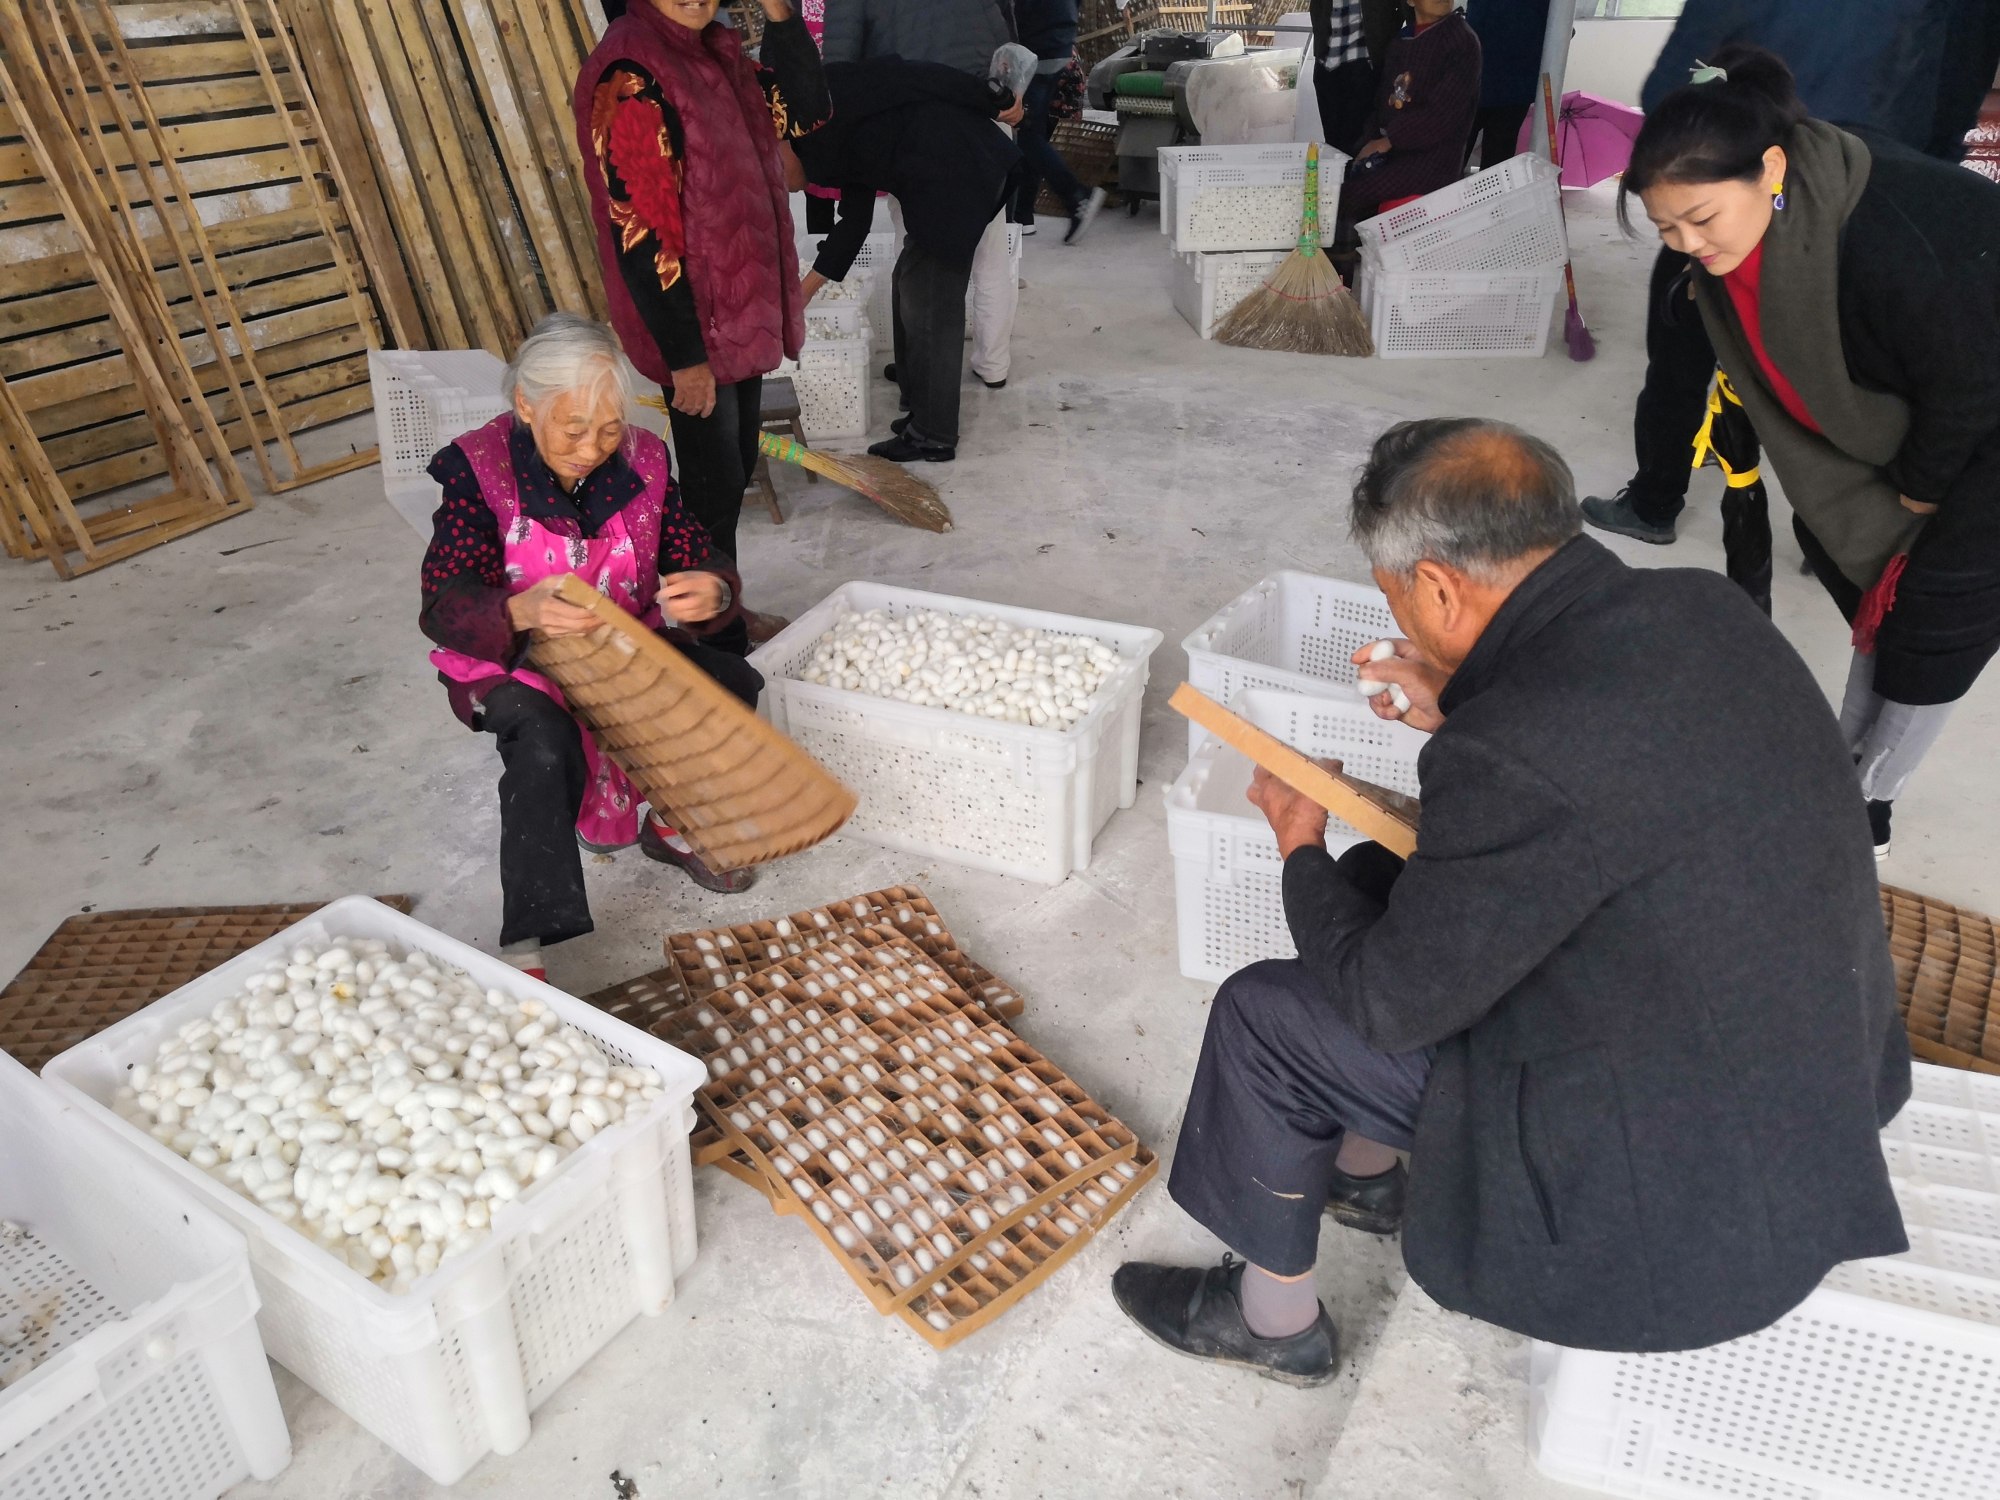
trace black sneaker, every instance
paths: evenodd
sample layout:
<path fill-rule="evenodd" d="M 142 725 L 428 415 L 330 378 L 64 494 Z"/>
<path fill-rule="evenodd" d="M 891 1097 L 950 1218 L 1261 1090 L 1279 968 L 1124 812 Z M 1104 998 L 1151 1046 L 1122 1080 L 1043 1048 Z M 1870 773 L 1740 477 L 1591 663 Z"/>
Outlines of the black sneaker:
<path fill-rule="evenodd" d="M 1112 1277 L 1113 1296 L 1121 1310 L 1157 1343 L 1191 1357 L 1250 1369 L 1261 1375 L 1294 1386 L 1314 1388 L 1334 1378 L 1338 1362 L 1338 1334 L 1323 1304 L 1312 1327 L 1286 1338 L 1262 1339 L 1251 1333 L 1241 1312 L 1240 1285 L 1246 1266 L 1227 1254 L 1219 1266 L 1203 1268 L 1127 1262 Z"/>
<path fill-rule="evenodd" d="M 718 893 L 733 894 L 749 890 L 755 881 L 755 870 L 747 868 L 729 871 L 714 871 L 692 850 L 676 849 L 666 838 L 652 818 L 648 816 L 643 823 L 638 843 L 643 854 L 656 861 L 678 866 L 700 887 Z"/>
<path fill-rule="evenodd" d="M 935 442 L 917 435 L 908 425 L 891 438 L 870 446 L 867 451 L 870 455 L 885 458 L 897 463 L 906 464 L 914 462 L 950 462 L 955 460 L 955 446 Z"/>
<path fill-rule="evenodd" d="M 1403 1223 L 1408 1178 L 1405 1166 L 1399 1161 L 1387 1171 L 1371 1177 L 1354 1177 L 1336 1170 L 1325 1209 L 1338 1223 L 1372 1234 L 1385 1236 L 1399 1233 Z"/>
<path fill-rule="evenodd" d="M 1004 389 L 1008 382 L 1004 377 L 998 380 L 990 380 L 983 376 L 977 376 L 987 389 L 996 390 Z"/>
<path fill-rule="evenodd" d="M 1658 545 L 1671 544 L 1675 539 L 1675 530 L 1671 523 L 1663 525 L 1647 521 L 1638 515 L 1628 499 L 1628 487 L 1612 497 L 1588 496 L 1581 501 L 1581 509 L 1585 520 L 1595 528 Z"/>
<path fill-rule="evenodd" d="M 1107 195 L 1103 188 L 1093 190 L 1071 210 L 1069 227 L 1064 238 L 1064 244 L 1075 244 L 1086 233 L 1094 219 L 1105 203 Z"/>
<path fill-rule="evenodd" d="M 1874 848 L 1874 854 L 1878 863 L 1888 860 L 1891 852 L 1891 816 L 1893 805 L 1892 801 L 1872 800 L 1867 802 L 1867 811 Z"/>

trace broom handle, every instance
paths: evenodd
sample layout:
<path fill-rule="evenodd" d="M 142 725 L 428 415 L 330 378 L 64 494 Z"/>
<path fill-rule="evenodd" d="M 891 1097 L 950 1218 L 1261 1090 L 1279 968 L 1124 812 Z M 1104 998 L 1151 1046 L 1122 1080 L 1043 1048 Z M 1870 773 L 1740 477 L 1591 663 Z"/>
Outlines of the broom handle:
<path fill-rule="evenodd" d="M 1307 255 L 1317 254 L 1320 249 L 1319 184 L 1319 146 L 1315 143 L 1309 144 L 1306 162 L 1304 204 L 1300 237 L 1297 248 L 1300 253 Z"/>
<path fill-rule="evenodd" d="M 1545 72 L 1541 76 L 1541 88 L 1552 163 L 1560 170 L 1558 132 L 1550 76 Z M 1578 311 L 1578 299 L 1573 272 L 1573 260 L 1566 257 L 1564 269 L 1567 296 L 1571 311 Z M 1566 237 L 1566 213 L 1561 202 L 1561 188 L 1558 182 L 1558 196 L 1559 216 L 1564 220 Z"/>
<path fill-rule="evenodd" d="M 767 431 L 760 431 L 757 443 L 758 452 L 765 457 L 796 465 L 804 466 L 807 449 L 795 439 Z"/>

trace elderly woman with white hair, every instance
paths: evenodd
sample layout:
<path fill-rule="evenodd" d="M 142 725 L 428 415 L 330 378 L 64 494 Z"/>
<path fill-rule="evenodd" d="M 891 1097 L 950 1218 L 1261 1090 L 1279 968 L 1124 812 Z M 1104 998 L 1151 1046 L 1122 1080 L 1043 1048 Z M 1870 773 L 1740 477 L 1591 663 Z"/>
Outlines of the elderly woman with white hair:
<path fill-rule="evenodd" d="M 578 847 L 601 855 L 637 844 L 648 857 L 680 867 L 705 889 L 731 893 L 749 888 L 750 871 L 712 871 L 657 817 L 641 818 L 633 787 L 567 710 L 557 687 L 523 665 L 530 631 L 559 635 L 592 629 L 594 617 L 555 597 L 560 579 L 574 573 L 643 621 L 746 703 L 754 704 L 763 679 L 740 658 L 700 643 L 740 618 L 739 579 L 682 505 L 663 440 L 625 421 L 632 376 L 610 329 L 574 314 L 557 313 L 542 321 L 519 349 L 503 380 L 514 409 L 442 448 L 428 468 L 444 492 L 422 568 L 421 630 L 439 647 L 431 654 L 457 716 L 472 729 L 494 734 L 504 767 L 500 782 L 503 957 L 541 977 L 541 947 L 592 931 Z"/>

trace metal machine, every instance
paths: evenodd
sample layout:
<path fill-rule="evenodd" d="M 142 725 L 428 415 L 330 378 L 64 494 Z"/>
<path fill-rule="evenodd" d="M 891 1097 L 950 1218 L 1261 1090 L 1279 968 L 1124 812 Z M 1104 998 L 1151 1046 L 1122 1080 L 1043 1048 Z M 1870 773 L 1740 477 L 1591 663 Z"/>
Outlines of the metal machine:
<path fill-rule="evenodd" d="M 1246 55 L 1245 40 L 1239 32 L 1218 30 L 1194 34 L 1165 29 L 1145 34 L 1098 63 L 1088 75 L 1088 94 L 1091 107 L 1118 115 L 1118 187 L 1135 213 L 1140 200 L 1159 197 L 1158 149 L 1199 143 L 1200 135 L 1186 105 L 1186 86 L 1194 69 Z"/>

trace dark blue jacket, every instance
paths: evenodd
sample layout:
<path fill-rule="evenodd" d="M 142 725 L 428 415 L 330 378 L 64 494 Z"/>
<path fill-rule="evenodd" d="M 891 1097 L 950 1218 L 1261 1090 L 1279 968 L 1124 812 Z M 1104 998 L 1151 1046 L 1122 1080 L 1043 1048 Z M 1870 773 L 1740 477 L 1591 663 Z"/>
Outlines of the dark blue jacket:
<path fill-rule="evenodd" d="M 1078 0 L 1014 0 L 1015 30 L 1018 41 L 1033 51 L 1042 60 L 1068 59 L 1075 51 L 1079 22 Z"/>
<path fill-rule="evenodd" d="M 1641 104 L 1650 112 L 1667 93 L 1689 81 L 1691 70 L 1729 41 L 1756 44 L 1782 57 L 1794 73 L 1801 98 L 1812 115 L 1835 123 L 1865 128 L 1921 150 L 1931 136 L 1946 28 L 1939 20 L 1937 0 L 1688 0 L 1643 90 Z"/>

